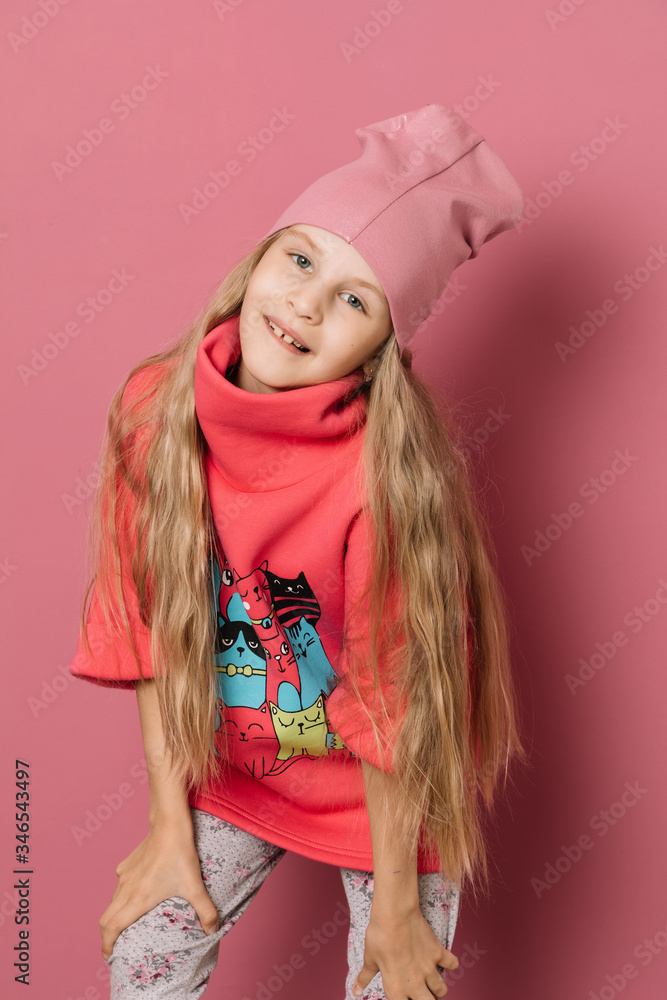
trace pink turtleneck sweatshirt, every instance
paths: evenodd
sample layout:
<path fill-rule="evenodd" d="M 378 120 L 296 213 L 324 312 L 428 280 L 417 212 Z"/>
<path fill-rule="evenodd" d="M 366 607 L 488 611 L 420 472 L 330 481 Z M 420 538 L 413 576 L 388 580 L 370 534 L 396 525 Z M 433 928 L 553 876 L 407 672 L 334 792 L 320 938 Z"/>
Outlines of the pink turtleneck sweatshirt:
<path fill-rule="evenodd" d="M 323 384 L 270 393 L 252 393 L 235 386 L 225 375 L 240 353 L 237 314 L 215 327 L 199 344 L 195 372 L 195 409 L 205 440 L 205 471 L 217 538 L 212 591 L 217 622 L 215 656 L 217 693 L 224 705 L 225 724 L 217 714 L 213 744 L 225 762 L 224 783 L 191 793 L 190 803 L 277 845 L 319 861 L 355 869 L 373 870 L 372 844 L 360 758 L 391 773 L 387 754 L 380 760 L 365 704 L 370 709 L 373 677 L 362 678 L 364 705 L 356 700 L 347 680 L 346 651 L 352 645 L 363 650 L 367 635 L 365 607 L 357 607 L 371 562 L 366 533 L 370 522 L 355 477 L 365 429 L 365 402 L 361 395 L 342 406 L 342 396 L 359 382 L 357 373 Z M 110 686 L 132 688 L 139 677 L 131 652 L 122 640 L 109 641 L 95 590 L 87 619 L 94 659 L 85 656 L 81 635 L 70 668 L 73 675 Z M 140 622 L 132 582 L 123 580 L 144 677 L 151 677 L 150 631 Z M 379 663 L 382 691 L 394 724 L 385 735 L 391 748 L 405 708 L 393 696 L 395 685 Z M 418 872 L 438 871 L 438 858 L 419 844 Z"/>

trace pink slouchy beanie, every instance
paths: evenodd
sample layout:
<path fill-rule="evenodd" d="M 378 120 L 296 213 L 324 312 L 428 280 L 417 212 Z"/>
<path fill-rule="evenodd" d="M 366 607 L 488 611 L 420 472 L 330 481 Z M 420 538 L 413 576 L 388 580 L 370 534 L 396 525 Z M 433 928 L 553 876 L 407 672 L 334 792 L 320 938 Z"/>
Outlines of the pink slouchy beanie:
<path fill-rule="evenodd" d="M 355 130 L 362 149 L 361 157 L 318 178 L 289 205 L 265 235 L 295 224 L 311 224 L 342 237 L 359 251 L 379 279 L 388 301 L 399 352 L 410 342 L 418 326 L 428 318 L 450 279 L 453 270 L 469 258 L 476 257 L 483 243 L 519 223 L 525 203 L 519 186 L 506 165 L 486 140 L 453 110 L 435 103 Z"/>

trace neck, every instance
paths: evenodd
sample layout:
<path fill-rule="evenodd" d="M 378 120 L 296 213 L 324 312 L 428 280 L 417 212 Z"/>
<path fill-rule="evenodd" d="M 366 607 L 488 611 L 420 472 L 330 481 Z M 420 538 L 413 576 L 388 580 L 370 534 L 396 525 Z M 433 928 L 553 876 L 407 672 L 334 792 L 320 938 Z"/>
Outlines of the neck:
<path fill-rule="evenodd" d="M 217 325 L 199 344 L 195 372 L 195 403 L 197 415 L 213 461 L 223 475 L 234 488 L 249 492 L 280 488 L 303 480 L 332 461 L 349 437 L 355 438 L 359 446 L 363 435 L 357 435 L 365 422 L 365 397 L 359 393 L 360 384 L 359 373 L 325 383 L 277 392 L 244 391 L 238 384 L 240 349 L 238 330 L 238 316 L 234 315 Z"/>
<path fill-rule="evenodd" d="M 239 355 L 239 359 L 235 363 L 228 367 L 225 373 L 225 378 L 232 384 L 238 387 L 238 377 L 240 357 Z"/>
<path fill-rule="evenodd" d="M 235 363 L 227 372 L 225 376 L 232 384 L 246 392 L 258 394 L 272 394 L 285 392 L 288 387 L 282 387 L 275 388 L 265 385 L 257 380 L 248 370 L 244 364 L 242 355 L 240 355 Z"/>

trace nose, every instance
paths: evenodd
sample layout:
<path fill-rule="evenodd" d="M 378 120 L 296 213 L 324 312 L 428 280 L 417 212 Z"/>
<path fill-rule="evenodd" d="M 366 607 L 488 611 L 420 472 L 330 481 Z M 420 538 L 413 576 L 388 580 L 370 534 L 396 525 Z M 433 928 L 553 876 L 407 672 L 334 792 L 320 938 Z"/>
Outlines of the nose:
<path fill-rule="evenodd" d="M 318 281 L 314 280 L 305 280 L 287 292 L 286 301 L 294 310 L 295 314 L 316 323 L 321 320 L 322 312 L 322 290 Z"/>

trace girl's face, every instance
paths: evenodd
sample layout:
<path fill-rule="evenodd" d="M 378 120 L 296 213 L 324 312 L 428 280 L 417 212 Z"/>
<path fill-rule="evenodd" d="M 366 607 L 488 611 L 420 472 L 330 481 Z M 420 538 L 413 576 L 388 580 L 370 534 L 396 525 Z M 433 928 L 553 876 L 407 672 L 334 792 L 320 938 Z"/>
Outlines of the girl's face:
<path fill-rule="evenodd" d="M 366 372 L 374 370 L 370 360 L 391 333 L 392 325 L 387 300 L 376 276 L 359 252 L 342 238 L 319 227 L 300 224 L 291 227 L 269 247 L 251 276 L 239 316 L 241 356 L 234 380 L 237 386 L 251 392 L 276 392 L 336 380 L 363 365 Z M 276 334 L 271 323 L 301 345 L 302 351 Z"/>

